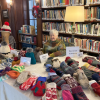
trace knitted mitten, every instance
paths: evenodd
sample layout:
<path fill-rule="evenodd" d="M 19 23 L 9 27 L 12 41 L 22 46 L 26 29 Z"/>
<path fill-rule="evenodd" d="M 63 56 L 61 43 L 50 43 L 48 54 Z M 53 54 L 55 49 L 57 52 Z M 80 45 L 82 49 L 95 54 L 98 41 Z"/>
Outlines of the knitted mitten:
<path fill-rule="evenodd" d="M 100 69 L 91 65 L 87 63 L 86 63 L 82 66 L 84 66 L 88 69 L 96 72 L 100 72 Z"/>
<path fill-rule="evenodd" d="M 57 100 L 57 95 L 56 84 L 53 82 L 49 83 L 48 83 L 46 87 L 47 87 L 46 92 L 42 98 L 41 100 Z"/>
<path fill-rule="evenodd" d="M 63 62 L 62 62 L 60 65 L 61 68 L 65 74 L 71 74 L 69 75 L 73 76 L 74 70 L 72 69 L 73 68 L 65 64 L 67 63 Z"/>
<path fill-rule="evenodd" d="M 92 88 L 94 92 L 100 96 L 100 86 L 95 80 L 91 80 L 90 82 L 89 80 L 89 84 L 91 88 Z"/>
<path fill-rule="evenodd" d="M 34 96 L 43 96 L 45 92 L 46 84 L 45 86 L 46 78 L 47 77 L 38 77 L 37 82 L 34 86 L 33 84 L 33 87 L 31 89 L 33 92 Z"/>
<path fill-rule="evenodd" d="M 21 84 L 19 88 L 22 90 L 28 90 L 31 86 L 35 85 L 36 81 L 38 77 L 34 76 L 30 76 L 32 77 L 28 78 L 22 85 Z"/>
<path fill-rule="evenodd" d="M 51 64 L 52 66 L 52 61 L 53 57 L 49 57 L 44 65 L 45 67 L 47 64 Z"/>
<path fill-rule="evenodd" d="M 61 90 L 61 86 L 62 84 L 66 84 L 65 80 L 60 77 L 57 75 L 50 74 L 52 75 L 50 75 L 49 73 L 51 82 L 55 82 L 57 85 L 57 89 Z"/>
<path fill-rule="evenodd" d="M 95 59 L 96 58 L 90 57 L 86 57 L 82 60 L 85 62 L 89 63 L 89 64 L 94 66 L 100 68 L 100 62 Z"/>
<path fill-rule="evenodd" d="M 81 88 L 88 88 L 89 86 L 89 82 L 85 74 L 84 75 L 84 71 L 80 69 L 77 69 L 76 74 L 75 72 L 73 76 L 77 79 L 78 83 L 83 87 Z"/>
<path fill-rule="evenodd" d="M 69 57 L 66 57 L 65 61 L 69 66 L 73 68 L 73 69 L 75 72 L 78 68 L 79 62 L 74 60 Z"/>
<path fill-rule="evenodd" d="M 70 74 L 64 74 L 63 77 L 66 82 L 70 87 L 71 88 L 77 87 L 78 85 L 77 81 L 72 77 L 71 76 Z"/>
<path fill-rule="evenodd" d="M 68 84 L 64 84 L 61 86 L 62 92 L 62 99 L 65 100 L 74 100 L 72 95 L 70 91 L 71 91 L 70 86 Z"/>
<path fill-rule="evenodd" d="M 89 80 L 93 79 L 92 78 L 92 75 L 96 73 L 96 72 L 93 71 L 88 69 L 84 66 L 81 67 L 81 68 L 84 72 L 88 79 Z"/>
<path fill-rule="evenodd" d="M 75 100 L 89 100 L 84 93 L 81 86 L 77 86 L 77 87 L 71 89 L 73 96 Z"/>
<path fill-rule="evenodd" d="M 92 79 L 96 81 L 98 83 L 100 83 L 100 76 L 96 73 L 92 75 Z"/>

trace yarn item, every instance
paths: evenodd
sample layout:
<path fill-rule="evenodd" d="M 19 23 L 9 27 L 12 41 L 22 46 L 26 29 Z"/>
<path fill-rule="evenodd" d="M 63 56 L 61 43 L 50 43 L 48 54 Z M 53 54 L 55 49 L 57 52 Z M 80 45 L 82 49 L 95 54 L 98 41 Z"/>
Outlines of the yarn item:
<path fill-rule="evenodd" d="M 30 76 L 32 77 L 28 78 L 22 85 L 21 84 L 19 88 L 22 90 L 28 90 L 31 86 L 35 85 L 36 81 L 38 77 L 34 76 Z"/>
<path fill-rule="evenodd" d="M 71 89 L 73 96 L 75 100 L 89 100 L 86 96 L 84 92 L 83 91 L 81 86 L 77 86 L 77 87 Z"/>
<path fill-rule="evenodd" d="M 33 86 L 31 89 L 33 92 L 34 96 L 43 96 L 45 92 L 46 87 L 45 83 L 46 81 L 46 77 L 38 77 L 36 84 L 34 85 Z"/>
<path fill-rule="evenodd" d="M 7 75 L 14 79 L 15 79 L 21 74 L 19 72 L 12 70 L 8 72 L 6 72 Z"/>

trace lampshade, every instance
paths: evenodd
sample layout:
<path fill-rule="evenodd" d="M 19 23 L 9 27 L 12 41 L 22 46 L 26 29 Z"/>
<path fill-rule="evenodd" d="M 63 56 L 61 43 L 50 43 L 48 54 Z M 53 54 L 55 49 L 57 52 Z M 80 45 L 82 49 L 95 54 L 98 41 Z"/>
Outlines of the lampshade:
<path fill-rule="evenodd" d="M 65 17 L 64 21 L 71 22 L 84 22 L 84 6 L 67 6 L 66 9 Z"/>

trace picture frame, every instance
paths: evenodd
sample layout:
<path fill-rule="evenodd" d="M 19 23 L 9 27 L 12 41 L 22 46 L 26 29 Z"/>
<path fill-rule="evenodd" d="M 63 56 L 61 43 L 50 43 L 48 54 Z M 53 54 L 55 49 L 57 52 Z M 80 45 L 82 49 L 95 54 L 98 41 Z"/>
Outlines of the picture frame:
<path fill-rule="evenodd" d="M 9 19 L 8 13 L 8 9 L 4 10 L 2 10 L 2 17 L 7 19 L 8 17 Z"/>
<path fill-rule="evenodd" d="M 26 43 L 31 43 L 31 37 L 26 37 Z"/>

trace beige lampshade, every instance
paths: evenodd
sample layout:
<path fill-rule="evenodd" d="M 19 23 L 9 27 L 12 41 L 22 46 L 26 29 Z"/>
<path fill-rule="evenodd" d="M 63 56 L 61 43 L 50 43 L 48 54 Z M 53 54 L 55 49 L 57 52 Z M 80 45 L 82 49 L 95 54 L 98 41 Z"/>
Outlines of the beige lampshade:
<path fill-rule="evenodd" d="M 84 6 L 67 6 L 66 9 L 65 17 L 64 21 L 69 22 L 84 22 Z"/>

